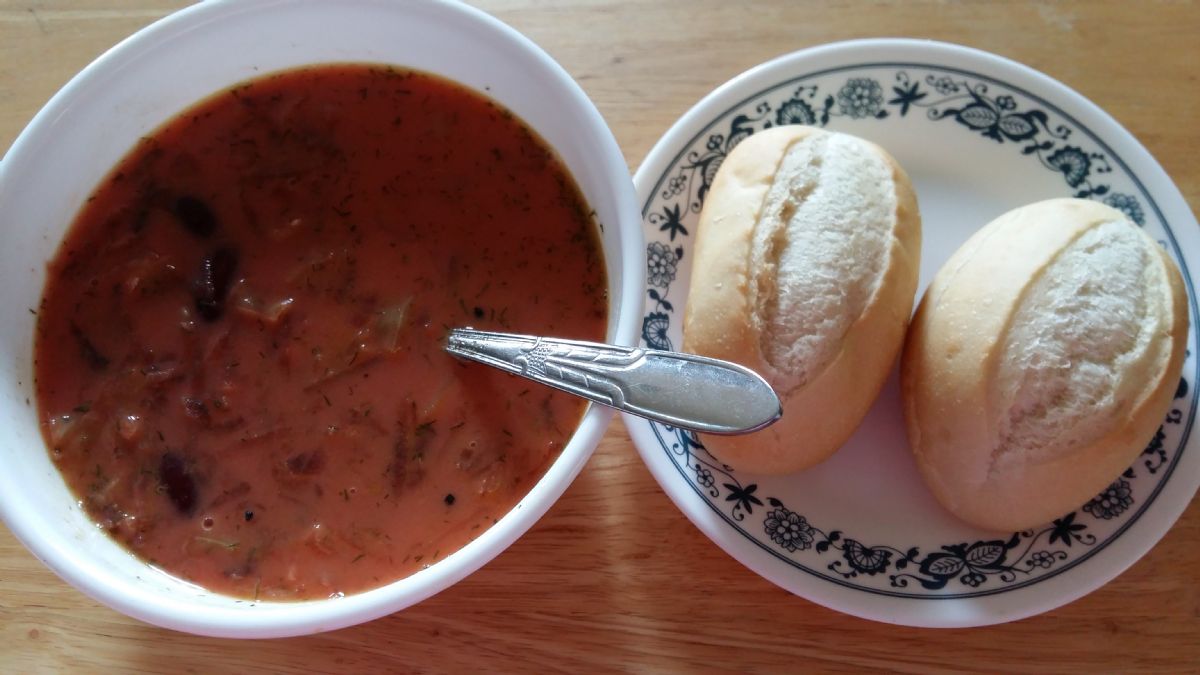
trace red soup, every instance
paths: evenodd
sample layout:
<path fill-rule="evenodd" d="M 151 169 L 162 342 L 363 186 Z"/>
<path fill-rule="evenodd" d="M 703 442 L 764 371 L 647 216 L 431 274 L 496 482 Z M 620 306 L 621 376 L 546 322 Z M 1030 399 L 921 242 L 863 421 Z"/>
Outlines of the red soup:
<path fill-rule="evenodd" d="M 510 113 L 478 94 L 433 76 L 370 66 L 339 65 L 285 72 L 253 81 L 198 104 L 140 142 L 91 195 L 51 264 L 38 319 L 36 357 L 38 403 L 48 446 L 66 481 L 98 525 L 153 566 L 215 591 L 248 598 L 309 599 L 363 591 L 411 574 L 461 548 L 513 507 L 557 456 L 582 415 L 582 402 L 484 367 L 459 363 L 441 351 L 448 328 L 462 325 L 601 341 L 607 316 L 606 282 L 595 224 L 573 180 L 545 143 Z"/>

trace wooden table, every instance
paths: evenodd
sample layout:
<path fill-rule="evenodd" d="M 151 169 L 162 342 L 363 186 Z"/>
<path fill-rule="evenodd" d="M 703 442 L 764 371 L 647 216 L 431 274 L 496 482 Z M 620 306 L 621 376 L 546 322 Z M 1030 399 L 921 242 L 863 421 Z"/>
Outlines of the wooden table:
<path fill-rule="evenodd" d="M 1194 671 L 1200 668 L 1200 507 L 1196 502 L 1152 552 L 1112 583 L 1067 607 L 1013 624 L 966 630 L 923 630 L 882 625 L 839 614 L 790 595 L 740 566 L 711 543 L 673 507 L 643 465 L 619 422 L 565 496 L 523 539 L 467 580 L 416 607 L 372 623 L 319 636 L 263 642 L 222 641 L 188 636 L 147 626 L 98 605 L 56 578 L 0 527 L 0 670 L 246 671 L 479 670 L 693 670 L 784 671 L 884 669 L 916 673 L 937 669 L 1000 671 Z M 1194 211 L 1200 204 L 1200 40 L 1200 4 L 1192 2 L 931 2 L 663 0 L 487 0 L 478 3 L 546 48 L 584 86 L 612 127 L 632 170 L 674 120 L 713 87 L 759 62 L 790 51 L 839 39 L 874 36 L 919 36 L 967 44 L 1019 60 L 1068 84 L 1110 112 L 1148 147 L 1178 184 Z M 0 148 L 7 148 L 28 120 L 63 83 L 110 45 L 187 2 L 157 0 L 0 0 Z"/>

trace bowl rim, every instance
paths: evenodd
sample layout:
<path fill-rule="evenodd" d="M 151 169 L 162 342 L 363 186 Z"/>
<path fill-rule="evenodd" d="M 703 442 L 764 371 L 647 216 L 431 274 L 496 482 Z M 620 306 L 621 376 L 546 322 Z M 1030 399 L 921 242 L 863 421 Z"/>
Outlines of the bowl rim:
<path fill-rule="evenodd" d="M 452 586 L 496 557 L 525 533 L 556 502 L 587 462 L 615 413 L 607 408 L 590 404 L 562 453 L 514 508 L 474 540 L 431 567 L 378 588 L 340 598 L 289 602 L 252 601 L 211 594 L 229 602 L 218 606 L 165 595 L 117 575 L 68 545 L 67 539 L 50 536 L 22 514 L 14 489 L 0 489 L 0 519 L 32 554 L 62 579 L 100 603 L 146 623 L 195 634 L 218 637 L 267 638 L 312 634 L 366 622 L 408 607 Z M 547 52 L 513 28 L 481 10 L 452 0 L 423 0 L 419 3 L 351 0 L 358 5 L 395 5 L 400 13 L 415 7 L 491 36 L 537 61 L 552 80 L 550 86 L 563 92 L 582 115 L 590 133 L 599 143 L 593 158 L 606 181 L 614 183 L 613 203 L 618 219 L 617 260 L 605 259 L 611 287 L 620 295 L 610 299 L 608 334 L 614 343 L 631 347 L 636 341 L 641 308 L 641 271 L 645 254 L 639 213 L 629 169 L 609 127 L 579 84 Z M 111 76 L 140 58 L 145 49 L 207 22 L 227 20 L 242 12 L 270 12 L 278 8 L 321 5 L 323 0 L 269 0 L 251 4 L 227 0 L 211 0 L 171 13 L 118 42 L 75 75 L 42 107 L 13 142 L 0 166 L 0 193 L 20 167 L 33 160 L 33 150 L 45 142 L 55 120 L 72 105 L 89 82 Z M 16 484 L 0 474 L 0 488 L 17 488 Z M 152 572 L 155 568 L 125 551 Z"/>

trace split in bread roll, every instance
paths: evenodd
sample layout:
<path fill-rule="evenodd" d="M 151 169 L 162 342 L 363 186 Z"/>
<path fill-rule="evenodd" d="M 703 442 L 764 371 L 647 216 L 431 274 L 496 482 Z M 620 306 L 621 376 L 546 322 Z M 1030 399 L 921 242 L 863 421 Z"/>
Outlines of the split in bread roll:
<path fill-rule="evenodd" d="M 910 443 L 923 476 L 938 500 L 960 519 L 983 528 L 1012 531 L 1038 526 L 1083 505 L 1118 477 L 1142 451 L 1162 421 L 1178 382 L 1184 356 L 1188 321 L 1185 295 L 1179 270 L 1159 245 L 1121 212 L 1090 200 L 1058 199 L 1028 205 L 1002 215 L 975 234 L 942 267 L 925 294 L 909 332 L 902 365 L 902 386 Z"/>
<path fill-rule="evenodd" d="M 705 436 L 704 444 L 715 457 L 741 471 L 785 474 L 823 461 L 849 438 L 877 396 L 899 352 L 913 305 L 919 269 L 920 219 L 915 196 L 905 173 L 883 149 L 860 138 L 803 126 L 783 126 L 757 133 L 738 144 L 723 162 L 708 193 L 697 230 L 692 275 L 684 323 L 684 351 L 737 362 L 758 371 L 775 388 L 783 403 L 783 418 L 772 426 L 747 436 Z"/>

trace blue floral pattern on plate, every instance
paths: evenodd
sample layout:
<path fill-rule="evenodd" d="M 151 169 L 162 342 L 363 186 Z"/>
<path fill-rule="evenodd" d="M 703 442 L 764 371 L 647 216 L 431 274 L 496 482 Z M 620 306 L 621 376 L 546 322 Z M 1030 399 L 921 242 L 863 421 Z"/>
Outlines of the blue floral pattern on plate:
<path fill-rule="evenodd" d="M 957 125 L 965 141 L 1005 145 L 1071 195 L 1101 201 L 1124 212 L 1135 222 L 1152 230 L 1187 270 L 1169 228 L 1136 178 L 1087 130 L 1052 105 L 1020 89 L 976 73 L 916 64 L 870 64 L 832 69 L 797 78 L 757 93 L 715 120 L 688 144 L 657 182 L 642 211 L 648 237 L 647 307 L 641 336 L 647 347 L 673 349 L 670 335 L 683 292 L 673 288 L 679 266 L 689 248 L 693 225 L 721 162 L 738 143 L 758 131 L 785 124 L 827 125 L 840 118 L 857 123 L 909 117 L 930 123 Z M 702 498 L 743 536 L 794 567 L 840 585 L 882 595 L 926 599 L 975 597 L 1022 587 L 1056 575 L 1084 561 L 1116 539 L 1148 508 L 1169 478 L 1186 445 L 1196 412 L 1195 367 L 1180 380 L 1171 410 L 1138 461 L 1091 501 L 1045 526 L 999 538 L 917 545 L 901 541 L 864 541 L 835 522 L 812 522 L 801 509 L 763 491 L 709 454 L 695 435 L 660 424 L 649 425 L 663 452 Z"/>

